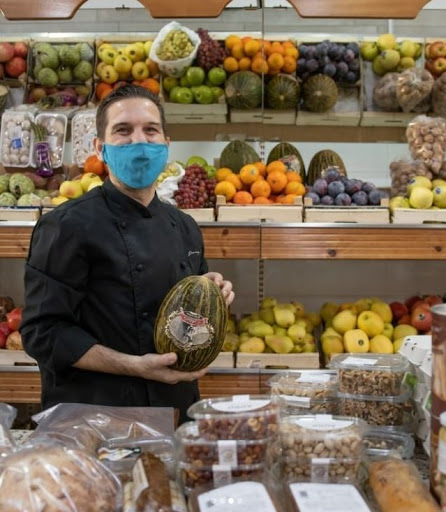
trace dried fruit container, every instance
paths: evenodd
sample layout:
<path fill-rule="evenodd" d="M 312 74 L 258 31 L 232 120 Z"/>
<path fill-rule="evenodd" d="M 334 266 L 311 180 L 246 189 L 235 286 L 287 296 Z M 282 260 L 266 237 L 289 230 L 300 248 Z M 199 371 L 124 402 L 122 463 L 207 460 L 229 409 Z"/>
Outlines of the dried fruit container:
<path fill-rule="evenodd" d="M 205 439 L 200 436 L 198 424 L 195 422 L 187 422 L 182 425 L 176 430 L 175 435 L 177 458 L 179 460 L 197 466 L 211 466 L 215 464 L 224 464 L 232 466 L 237 466 L 255 464 L 265 462 L 271 450 L 271 441 L 267 439 L 253 440 L 213 440 Z"/>
<path fill-rule="evenodd" d="M 394 396 L 401 393 L 404 377 L 410 366 L 409 361 L 400 354 L 394 354 L 390 355 L 384 354 L 343 354 L 335 357 L 329 364 L 328 368 L 338 370 L 339 388 L 339 392 L 344 393 L 363 395 L 388 396 Z"/>
<path fill-rule="evenodd" d="M 269 438 L 274 435 L 277 429 L 279 406 L 271 400 L 269 396 L 259 395 L 234 395 L 236 396 L 208 399 L 202 400 L 192 405 L 186 414 L 197 421 L 200 436 L 207 439 L 214 440 L 230 439 L 234 440 L 243 439 L 262 439 Z"/>
<path fill-rule="evenodd" d="M 271 395 L 280 395 L 301 397 L 313 399 L 321 399 L 335 394 L 337 383 L 337 375 L 333 374 L 312 372 L 291 372 L 291 371 L 274 375 L 267 382 L 271 389 Z"/>
<path fill-rule="evenodd" d="M 389 457 L 394 456 L 406 459 L 411 459 L 414 454 L 415 443 L 412 436 L 403 432 L 393 432 L 384 430 L 380 428 L 371 428 L 366 431 L 363 439 L 363 443 L 365 454 L 369 457 Z"/>
<path fill-rule="evenodd" d="M 96 135 L 96 110 L 86 110 L 75 114 L 72 120 L 72 162 L 81 167 L 83 167 L 86 159 L 94 153 L 93 141 Z"/>
<path fill-rule="evenodd" d="M 68 120 L 66 115 L 53 113 L 41 113 L 36 116 L 35 121 L 37 125 L 43 126 L 47 134 L 46 142 L 48 142 L 51 164 L 54 169 L 61 167 L 63 162 L 64 151 Z"/>
<path fill-rule="evenodd" d="M 370 425 L 385 426 L 403 425 L 404 419 L 404 413 L 412 411 L 411 396 L 411 390 L 403 386 L 402 391 L 399 395 L 388 396 L 365 395 L 342 393 L 338 393 L 339 403 L 339 408 L 341 415 L 347 415 L 357 417 L 362 419 Z"/>
<path fill-rule="evenodd" d="M 1 153 L 1 160 L 4 166 L 23 168 L 30 166 L 32 161 L 33 139 L 31 124 L 34 120 L 34 116 L 29 112 L 24 111 L 6 110 L 3 114 L 1 120 L 1 131 L 0 135 Z"/>

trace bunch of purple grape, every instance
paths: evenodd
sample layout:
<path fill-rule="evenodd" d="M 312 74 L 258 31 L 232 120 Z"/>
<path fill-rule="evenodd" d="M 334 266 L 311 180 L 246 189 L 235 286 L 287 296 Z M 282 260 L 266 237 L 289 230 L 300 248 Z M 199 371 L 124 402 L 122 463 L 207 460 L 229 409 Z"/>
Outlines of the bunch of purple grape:
<path fill-rule="evenodd" d="M 217 41 L 210 37 L 208 31 L 201 28 L 199 28 L 196 33 L 200 36 L 201 42 L 198 48 L 196 61 L 198 66 L 202 68 L 207 72 L 212 68 L 220 66 L 223 62 L 227 55 L 225 48 Z"/>
<path fill-rule="evenodd" d="M 302 44 L 298 46 L 299 56 L 297 67 L 297 75 L 304 81 L 309 77 L 315 74 L 324 74 L 332 78 L 339 83 L 345 83 L 352 84 L 358 81 L 360 77 L 359 45 L 355 42 L 345 43 L 336 43 L 325 40 L 320 43 L 308 45 Z"/>
<path fill-rule="evenodd" d="M 307 187 L 306 197 L 312 198 L 313 205 L 360 206 L 374 205 L 379 206 L 382 198 L 387 197 L 387 194 L 377 188 L 373 183 L 367 182 L 357 179 L 351 179 L 341 175 L 338 168 L 333 167 L 326 170 L 324 174 L 324 178 L 320 178 L 315 181 L 312 186 Z"/>
<path fill-rule="evenodd" d="M 174 197 L 178 207 L 182 209 L 201 208 L 214 208 L 216 199 L 214 192 L 215 187 L 217 183 L 216 179 L 211 179 L 207 178 L 206 171 L 200 166 L 195 164 L 186 168 L 185 173 L 179 185 L 178 189 L 174 193 Z"/>

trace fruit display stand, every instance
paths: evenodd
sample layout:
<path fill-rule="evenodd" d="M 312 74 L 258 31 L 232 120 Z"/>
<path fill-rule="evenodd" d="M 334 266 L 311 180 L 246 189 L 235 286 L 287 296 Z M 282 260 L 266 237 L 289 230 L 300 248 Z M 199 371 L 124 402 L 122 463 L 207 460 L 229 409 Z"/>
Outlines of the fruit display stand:
<path fill-rule="evenodd" d="M 38 207 L 0 207 L 0 222 L 7 221 L 37 221 L 40 217 L 41 213 L 41 209 Z"/>
<path fill-rule="evenodd" d="M 343 206 L 331 206 L 313 205 L 312 198 L 304 198 L 304 218 L 306 223 L 346 223 L 369 224 L 390 224 L 389 209 L 389 201 L 387 198 L 381 199 L 381 206 L 359 206 L 355 207 Z"/>
<path fill-rule="evenodd" d="M 212 208 L 193 208 L 189 209 L 183 209 L 182 211 L 187 214 L 191 216 L 195 221 L 200 223 L 215 222 L 215 210 Z"/>
<path fill-rule="evenodd" d="M 269 204 L 271 205 L 251 204 L 247 205 L 227 204 L 224 196 L 217 196 L 217 222 L 250 222 L 254 221 L 265 222 L 281 222 L 285 223 L 290 222 L 303 222 L 303 204 L 302 197 L 296 197 L 294 205 Z"/>
<path fill-rule="evenodd" d="M 446 210 L 442 209 L 425 209 L 403 208 L 397 208 L 393 210 L 392 217 L 392 224 L 410 224 L 414 225 L 423 224 L 439 223 L 446 224 Z"/>

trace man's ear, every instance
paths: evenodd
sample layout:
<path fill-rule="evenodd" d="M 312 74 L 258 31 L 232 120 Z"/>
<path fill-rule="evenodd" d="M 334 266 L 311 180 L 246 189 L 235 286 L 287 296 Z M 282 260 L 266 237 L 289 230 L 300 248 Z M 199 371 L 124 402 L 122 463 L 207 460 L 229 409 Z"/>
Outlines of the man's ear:
<path fill-rule="evenodd" d="M 166 144 L 169 146 L 170 146 L 170 141 L 171 143 L 170 137 L 165 137 Z"/>
<path fill-rule="evenodd" d="M 96 136 L 93 140 L 93 143 L 96 154 L 98 158 L 102 161 L 103 161 L 102 154 L 103 144 L 104 144 L 102 140 L 97 137 Z"/>

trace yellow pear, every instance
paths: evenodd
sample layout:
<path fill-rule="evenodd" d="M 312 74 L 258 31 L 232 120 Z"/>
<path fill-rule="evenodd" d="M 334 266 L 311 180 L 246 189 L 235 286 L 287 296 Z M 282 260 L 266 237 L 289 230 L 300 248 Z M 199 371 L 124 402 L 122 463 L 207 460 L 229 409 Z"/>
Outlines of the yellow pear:
<path fill-rule="evenodd" d="M 238 332 L 240 333 L 244 332 L 247 332 L 248 324 L 253 321 L 250 315 L 246 315 L 248 316 L 245 316 L 239 321 L 238 326 Z"/>
<path fill-rule="evenodd" d="M 265 345 L 264 341 L 260 338 L 256 337 L 252 337 L 240 344 L 239 348 L 239 352 L 244 353 L 262 353 L 265 349 Z"/>
<path fill-rule="evenodd" d="M 317 352 L 317 349 L 315 339 L 313 335 L 309 333 L 307 333 L 304 338 L 303 348 L 303 352 L 309 353 L 313 353 Z"/>
<path fill-rule="evenodd" d="M 394 350 L 393 344 L 390 339 L 383 335 L 380 334 L 373 337 L 370 341 L 370 352 L 375 353 L 388 354 L 392 354 Z"/>
<path fill-rule="evenodd" d="M 385 323 L 384 326 L 383 333 L 381 333 L 391 340 L 393 339 L 393 334 L 394 328 L 392 324 L 390 323 Z"/>
<path fill-rule="evenodd" d="M 342 340 L 338 336 L 328 335 L 322 340 L 322 350 L 325 355 L 329 355 L 339 353 L 344 353 L 344 348 Z"/>
<path fill-rule="evenodd" d="M 286 336 L 287 334 L 287 329 L 286 329 L 275 324 L 276 325 L 273 325 L 274 334 L 277 335 L 282 336 Z"/>
<path fill-rule="evenodd" d="M 251 314 L 251 318 L 253 321 L 257 321 L 260 320 L 260 315 L 258 311 L 256 311 Z"/>
<path fill-rule="evenodd" d="M 376 313 L 372 311 L 364 311 L 359 315 L 357 323 L 358 328 L 364 331 L 368 335 L 366 336 L 372 337 L 382 333 L 384 329 L 384 322 L 382 318 Z"/>
<path fill-rule="evenodd" d="M 347 309 L 351 311 L 356 315 L 358 314 L 357 307 L 356 309 L 356 304 L 351 302 L 347 302 L 340 305 L 340 311 L 347 310 Z"/>
<path fill-rule="evenodd" d="M 226 332 L 222 348 L 222 351 L 227 352 L 233 352 L 237 350 L 239 346 L 239 337 L 236 333 Z"/>
<path fill-rule="evenodd" d="M 413 336 L 418 334 L 418 332 L 416 328 L 411 325 L 407 324 L 402 324 L 395 326 L 393 334 L 394 341 L 400 338 L 404 338 L 408 336 Z"/>
<path fill-rule="evenodd" d="M 353 329 L 346 332 L 343 339 L 345 351 L 355 353 L 365 353 L 369 351 L 370 345 L 369 338 L 367 334 L 363 330 L 359 329 Z"/>
<path fill-rule="evenodd" d="M 393 347 L 394 353 L 398 353 L 398 352 L 403 344 L 405 339 L 405 337 L 402 337 L 395 339 L 393 343 Z"/>
<path fill-rule="evenodd" d="M 275 323 L 281 327 L 287 328 L 294 324 L 295 320 L 295 316 L 293 312 L 288 308 L 286 304 L 278 304 L 273 308 L 275 319 Z"/>
<path fill-rule="evenodd" d="M 56 196 L 58 197 L 53 197 L 51 200 L 51 204 L 55 206 L 57 206 L 69 200 L 67 197 L 61 196 Z"/>
<path fill-rule="evenodd" d="M 308 319 L 310 320 L 314 327 L 317 327 L 322 324 L 321 323 L 322 320 L 320 314 L 316 312 L 311 312 L 307 314 Z"/>
<path fill-rule="evenodd" d="M 371 307 L 371 311 L 372 311 L 376 313 L 383 319 L 384 323 L 391 323 L 393 318 L 393 316 L 392 311 L 388 303 L 383 302 L 374 302 Z"/>
<path fill-rule="evenodd" d="M 265 341 L 268 346 L 276 353 L 285 354 L 291 352 L 293 349 L 294 345 L 293 341 L 289 337 L 285 336 L 270 335 L 265 337 Z"/>
<path fill-rule="evenodd" d="M 274 313 L 272 308 L 263 308 L 265 309 L 260 309 L 259 313 L 260 319 L 269 324 L 272 325 L 275 323 L 275 318 Z"/>
<path fill-rule="evenodd" d="M 372 303 L 370 299 L 368 298 L 362 298 L 355 302 L 355 306 L 358 314 L 359 314 L 364 311 L 369 310 L 370 310 Z"/>
<path fill-rule="evenodd" d="M 275 298 L 269 297 L 267 297 L 262 300 L 260 305 L 261 309 L 272 308 L 277 305 L 277 301 Z"/>
<path fill-rule="evenodd" d="M 292 304 L 294 307 L 294 313 L 297 319 L 298 318 L 303 318 L 305 315 L 305 309 L 304 305 L 300 302 L 293 301 Z"/>
<path fill-rule="evenodd" d="M 235 318 L 232 317 L 228 319 L 226 332 L 231 333 L 237 333 L 236 322 Z"/>
<path fill-rule="evenodd" d="M 239 335 L 239 342 L 240 344 L 245 342 L 251 337 L 248 332 L 244 332 Z"/>
<path fill-rule="evenodd" d="M 292 353 L 300 353 L 304 352 L 304 345 L 298 344 L 294 344 L 293 348 L 291 352 Z"/>
<path fill-rule="evenodd" d="M 350 309 L 346 309 L 341 311 L 334 316 L 333 321 L 333 328 L 341 334 L 343 334 L 348 331 L 354 329 L 356 326 L 357 319 L 356 315 Z"/>
<path fill-rule="evenodd" d="M 333 327 L 329 327 L 322 333 L 321 338 L 322 341 L 325 337 L 331 336 L 335 336 L 342 340 L 343 338 L 343 336 L 332 328 Z"/>
<path fill-rule="evenodd" d="M 331 302 L 327 302 L 322 305 L 320 312 L 321 317 L 324 322 L 326 322 L 334 317 L 339 310 L 339 305 L 335 303 Z"/>
<path fill-rule="evenodd" d="M 80 180 L 74 180 L 70 181 L 68 180 L 63 182 L 62 182 L 59 188 L 59 193 L 60 195 L 70 199 L 74 199 L 79 197 L 83 195 L 83 189 Z"/>
<path fill-rule="evenodd" d="M 248 325 L 248 332 L 251 336 L 256 337 L 263 338 L 268 335 L 273 335 L 274 333 L 272 326 L 260 320 L 252 322 Z"/>
<path fill-rule="evenodd" d="M 287 332 L 287 336 L 295 343 L 299 343 L 303 342 L 306 334 L 306 332 L 305 328 L 300 325 L 294 324 L 288 328 Z"/>

